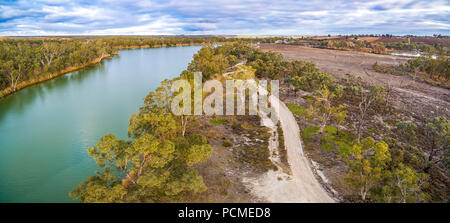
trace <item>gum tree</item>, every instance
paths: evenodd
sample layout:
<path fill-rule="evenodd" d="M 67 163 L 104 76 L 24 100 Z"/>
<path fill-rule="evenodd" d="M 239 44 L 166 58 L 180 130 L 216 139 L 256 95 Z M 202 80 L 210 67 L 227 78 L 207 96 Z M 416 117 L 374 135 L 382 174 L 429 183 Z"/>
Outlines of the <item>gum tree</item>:
<path fill-rule="evenodd" d="M 383 178 L 386 173 L 386 168 L 391 159 L 388 146 L 383 140 L 376 143 L 374 139 L 370 137 L 368 137 L 353 145 L 346 154 L 343 154 L 345 162 L 346 162 L 349 168 L 345 179 L 348 184 L 359 191 L 359 194 L 362 200 L 365 201 L 370 190 L 376 186 Z"/>
<path fill-rule="evenodd" d="M 167 93 L 164 89 L 169 81 L 164 81 L 161 87 L 146 97 L 144 106 L 140 108 L 140 113 L 132 115 L 128 130 L 131 140 L 120 140 L 111 134 L 103 136 L 96 146 L 88 149 L 89 155 L 93 157 L 100 168 L 96 175 L 89 177 L 86 181 L 75 187 L 69 196 L 82 202 L 165 202 L 180 201 L 186 194 L 204 191 L 207 189 L 199 172 L 191 166 L 206 160 L 211 155 L 212 149 L 204 136 L 192 134 L 183 136 L 180 131 L 180 123 L 172 113 L 167 112 L 168 98 L 163 94 Z"/>

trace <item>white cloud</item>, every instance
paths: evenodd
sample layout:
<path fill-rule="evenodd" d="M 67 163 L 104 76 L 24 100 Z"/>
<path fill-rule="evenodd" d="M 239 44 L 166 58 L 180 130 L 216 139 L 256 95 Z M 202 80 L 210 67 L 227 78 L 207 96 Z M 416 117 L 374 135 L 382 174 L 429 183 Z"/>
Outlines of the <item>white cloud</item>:
<path fill-rule="evenodd" d="M 161 1 L 115 0 L 87 1 L 83 4 L 71 1 L 59 0 L 36 1 L 22 0 L 17 2 L 9 3 L 0 2 L 0 35 L 34 35 L 34 33 L 65 34 L 115 34 L 119 35 L 128 34 L 212 34 L 320 34 L 355 33 L 430 34 L 437 32 L 449 35 L 450 4 L 444 0 L 377 0 L 373 1 L 357 0 L 347 1 L 309 0 L 305 1 L 283 0 L 279 1 L 267 0 L 262 1 L 248 0 L 239 1 L 235 0 L 225 1 L 199 0 L 201 1 L 181 0 Z"/>

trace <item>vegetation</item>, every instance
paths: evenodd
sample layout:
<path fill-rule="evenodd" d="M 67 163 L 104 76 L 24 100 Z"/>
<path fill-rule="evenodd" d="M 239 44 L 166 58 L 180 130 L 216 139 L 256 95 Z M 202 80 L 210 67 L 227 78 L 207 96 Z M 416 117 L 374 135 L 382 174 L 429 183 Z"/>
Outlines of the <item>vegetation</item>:
<path fill-rule="evenodd" d="M 284 80 L 284 87 L 295 88 L 295 95 L 301 90 L 310 98 L 301 105 L 288 104 L 289 109 L 297 116 L 305 118 L 302 135 L 308 147 L 324 149 L 335 152 L 347 171 L 345 181 L 358 197 L 357 201 L 368 202 L 422 202 L 448 199 L 448 194 L 438 195 L 431 182 L 435 179 L 434 172 L 445 162 L 447 170 L 450 162 L 449 154 L 450 122 L 446 117 L 430 117 L 424 124 L 417 121 L 408 122 L 399 118 L 381 121 L 389 127 L 377 131 L 372 121 L 377 113 L 396 112 L 387 102 L 388 91 L 385 87 L 368 85 L 351 75 L 338 81 L 332 75 L 318 71 L 313 63 L 301 61 L 286 62 L 280 54 L 260 51 L 243 42 L 233 42 L 218 47 L 208 44 L 197 53 L 187 69 L 176 79 L 163 81 L 158 89 L 148 94 L 139 112 L 130 118 L 129 139 L 121 140 L 110 134 L 101 138 L 97 146 L 89 148 L 89 155 L 95 159 L 100 169 L 95 176 L 90 177 L 74 189 L 70 196 L 83 202 L 165 202 L 180 201 L 189 194 L 206 190 L 203 179 L 194 167 L 208 158 L 212 150 L 205 137 L 189 132 L 189 125 L 195 118 L 191 116 L 175 116 L 168 112 L 170 102 L 174 96 L 169 91 L 170 82 L 180 78 L 193 82 L 193 72 L 202 71 L 203 80 L 211 79 L 230 70 L 230 67 L 244 67 L 245 72 L 230 72 L 233 77 L 245 79 L 251 77 Z M 39 79 L 53 73 L 75 66 L 84 66 L 96 59 L 112 54 L 122 47 L 144 47 L 225 41 L 219 38 L 185 38 L 113 37 L 79 38 L 44 40 L 5 39 L 0 41 L 0 89 L 14 91 L 20 89 L 22 83 Z M 262 172 L 274 168 L 267 146 L 248 146 L 240 150 L 233 150 L 239 160 Z M 409 71 L 428 74 L 440 80 L 448 76 L 448 59 L 417 58 L 407 64 Z M 232 122 L 232 128 L 247 136 L 267 141 L 270 136 L 265 128 L 258 128 L 248 123 Z M 225 119 L 214 118 L 209 123 L 217 126 L 226 123 Z M 280 158 L 287 161 L 287 157 L 280 144 Z M 231 146 L 231 142 L 223 140 L 223 147 Z M 332 47 L 339 47 L 341 42 L 332 42 Z M 383 44 L 376 44 L 369 48 L 376 49 Z M 377 63 L 373 68 L 381 69 Z M 284 135 L 279 134 L 280 143 Z M 368 47 L 367 43 L 360 47 Z"/>
<path fill-rule="evenodd" d="M 207 189 L 202 178 L 193 166 L 204 161 L 211 155 L 212 149 L 203 135 L 191 134 L 188 130 L 189 124 L 194 120 L 194 116 L 176 116 L 169 112 L 170 104 L 175 96 L 170 90 L 171 83 L 178 79 L 185 79 L 192 83 L 194 72 L 199 71 L 203 73 L 203 78 L 207 80 L 215 77 L 217 73 L 225 72 L 226 68 L 237 63 L 245 49 L 250 49 L 244 44 L 228 44 L 220 47 L 215 47 L 208 45 L 200 50 L 194 57 L 187 70 L 183 72 L 178 78 L 163 81 L 155 91 L 148 94 L 139 113 L 131 116 L 128 131 L 130 140 L 120 140 L 110 134 L 103 137 L 96 146 L 88 149 L 90 155 L 95 159 L 101 170 L 76 187 L 70 194 L 73 198 L 83 202 L 172 202 L 180 201 L 192 193 L 201 192 Z M 249 164 L 257 170 L 264 172 L 275 167 L 269 158 L 270 154 L 267 146 L 247 146 L 243 149 L 236 152 L 240 160 Z M 240 127 L 253 138 L 257 138 L 266 142 L 270 136 L 266 128 L 256 127 L 244 122 Z M 227 120 L 217 118 L 209 121 L 214 125 L 221 125 Z M 224 141 L 223 146 L 231 146 L 231 142 Z M 254 74 L 255 70 L 248 70 Z"/>
<path fill-rule="evenodd" d="M 120 140 L 111 134 L 106 135 L 100 139 L 96 147 L 88 148 L 89 155 L 93 157 L 102 170 L 76 187 L 70 196 L 82 202 L 164 202 L 179 201 L 188 193 L 205 191 L 206 187 L 200 175 L 192 166 L 197 163 L 202 162 L 210 156 L 212 149 L 206 141 L 205 137 L 200 135 L 193 135 L 181 136 L 180 124 L 174 114 L 163 112 L 166 108 L 156 100 L 160 95 L 150 93 L 147 97 L 140 113 L 132 116 L 130 120 L 129 133 L 131 140 Z"/>
<path fill-rule="evenodd" d="M 221 125 L 226 122 L 227 122 L 227 120 L 218 118 L 214 119 L 212 119 L 211 118 L 210 123 L 217 126 Z"/>
<path fill-rule="evenodd" d="M 285 105 L 289 108 L 292 113 L 298 116 L 304 116 L 306 111 L 306 108 L 303 107 L 295 104 L 287 104 Z"/>
<path fill-rule="evenodd" d="M 68 72 L 78 68 L 82 68 L 92 63 L 96 63 L 106 57 L 116 54 L 118 49 L 125 48 L 172 46 L 179 44 L 203 44 L 228 41 L 224 38 L 210 37 L 194 37 L 190 38 L 176 37 L 163 37 L 159 38 L 153 37 L 74 37 L 70 38 L 5 38 L 0 40 L 0 97 L 7 94 L 12 93 L 26 86 L 52 78 L 62 73 Z"/>
<path fill-rule="evenodd" d="M 411 122 L 387 120 L 392 126 L 392 132 L 373 125 L 374 116 L 381 113 L 391 114 L 396 112 L 389 104 L 389 89 L 382 86 L 369 85 L 353 75 L 349 75 L 345 78 L 336 81 L 330 74 L 316 72 L 301 72 L 297 74 L 286 68 L 285 78 L 285 85 L 293 85 L 296 91 L 294 95 L 303 90 L 304 100 L 301 105 L 287 104 L 289 109 L 304 122 L 301 126 L 306 126 L 301 133 L 307 147 L 311 149 L 319 148 L 326 151 L 336 152 L 337 158 L 343 162 L 347 169 L 344 180 L 357 197 L 345 198 L 353 201 L 370 202 L 424 202 L 433 199 L 443 200 L 445 196 L 438 198 L 431 198 L 431 194 L 437 194 L 438 188 L 430 188 L 430 182 L 437 180 L 428 168 L 437 168 L 438 163 L 448 163 L 448 141 L 446 141 L 446 118 L 432 118 L 424 124 Z M 430 157 L 424 151 L 435 151 L 432 159 L 433 164 L 429 162 Z"/>
<path fill-rule="evenodd" d="M 379 183 L 385 174 L 387 163 L 391 160 L 387 144 L 382 141 L 376 143 L 373 138 L 367 137 L 359 143 L 354 144 L 348 152 L 348 154 L 344 153 L 346 156 L 347 165 L 349 166 L 349 170 L 347 173 L 347 179 L 350 185 L 354 187 L 358 190 L 362 200 L 365 201 L 369 191 Z"/>
<path fill-rule="evenodd" d="M 356 40 L 331 40 L 327 42 L 327 48 L 338 49 L 350 49 L 364 51 L 380 54 L 384 53 L 386 51 L 386 47 L 384 43 L 382 42 L 376 42 L 376 43 L 364 41 L 360 41 Z"/>
<path fill-rule="evenodd" d="M 232 143 L 228 140 L 223 141 L 223 144 L 221 144 L 225 147 L 228 147 L 232 146 Z"/>
<path fill-rule="evenodd" d="M 406 63 L 398 65 L 381 65 L 377 63 L 373 64 L 373 69 L 378 72 L 389 73 L 395 75 L 400 75 L 409 76 L 415 80 L 421 80 L 430 83 L 434 85 L 439 85 L 444 87 L 449 88 L 450 74 L 450 59 L 446 56 L 441 55 L 436 58 L 432 58 L 431 56 L 424 56 L 408 60 Z"/>
<path fill-rule="evenodd" d="M 256 49 L 249 48 L 243 43 L 225 44 L 223 51 L 232 53 L 236 52 L 235 57 L 256 69 L 255 73 L 257 77 L 275 79 L 280 78 L 284 80 L 284 86 L 293 86 L 296 92 L 305 90 L 308 98 L 302 106 L 291 104 L 286 105 L 297 115 L 307 121 L 306 125 L 312 125 L 301 132 L 307 146 L 315 146 L 330 151 L 336 151 L 340 160 L 347 166 L 345 181 L 359 194 L 359 201 L 370 202 L 424 202 L 432 199 L 445 200 L 445 194 L 438 198 L 430 198 L 440 193 L 438 188 L 429 186 L 438 176 L 430 173 L 436 170 L 439 163 L 449 163 L 448 134 L 446 128 L 448 120 L 443 117 L 430 119 L 424 124 L 417 122 L 410 123 L 391 120 L 393 125 L 392 132 L 373 125 L 373 120 L 376 115 L 385 113 L 395 115 L 396 110 L 388 104 L 389 96 L 389 89 L 385 87 L 366 84 L 360 78 L 350 75 L 343 79 L 337 80 L 329 74 L 318 72 L 314 64 L 300 61 L 292 62 L 285 61 L 279 54 L 268 52 L 262 52 Z M 255 148 L 254 152 L 263 157 L 269 156 L 259 153 Z M 251 157 L 248 162 L 256 161 L 258 157 Z M 431 160 L 425 151 L 432 151 Z M 249 158 L 248 154 L 242 157 Z"/>
<path fill-rule="evenodd" d="M 290 166 L 288 160 L 287 150 L 284 141 L 284 135 L 280 123 L 278 123 L 277 127 L 278 139 L 278 143 L 279 143 L 278 147 L 278 151 L 281 163 L 281 165 L 284 171 L 289 173 L 290 171 Z"/>

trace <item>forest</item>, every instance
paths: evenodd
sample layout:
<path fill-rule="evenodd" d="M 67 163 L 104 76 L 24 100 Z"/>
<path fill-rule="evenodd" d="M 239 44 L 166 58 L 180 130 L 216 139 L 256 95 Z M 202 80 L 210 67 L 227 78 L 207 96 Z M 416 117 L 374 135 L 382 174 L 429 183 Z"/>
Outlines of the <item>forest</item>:
<path fill-rule="evenodd" d="M 210 37 L 206 36 L 183 38 L 185 37 L 163 37 L 69 37 L 65 38 L 61 37 L 47 38 L 6 38 L 0 40 L 0 97 L 14 92 L 29 85 L 47 80 L 57 76 L 86 66 L 93 63 L 97 63 L 104 58 L 117 54 L 118 50 L 124 48 L 154 47 L 167 46 L 201 44 L 225 42 L 230 40 L 220 37 Z"/>

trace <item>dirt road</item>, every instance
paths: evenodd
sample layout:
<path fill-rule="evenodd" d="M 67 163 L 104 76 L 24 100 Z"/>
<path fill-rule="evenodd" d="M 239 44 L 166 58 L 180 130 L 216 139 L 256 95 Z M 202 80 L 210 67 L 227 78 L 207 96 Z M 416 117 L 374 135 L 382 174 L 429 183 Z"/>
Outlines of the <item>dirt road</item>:
<path fill-rule="evenodd" d="M 281 53 L 287 60 L 301 60 L 315 62 L 320 71 L 329 73 L 339 78 L 345 77 L 348 74 L 353 74 L 362 77 L 363 80 L 371 84 L 382 85 L 390 85 L 393 91 L 392 100 L 397 107 L 406 110 L 412 111 L 418 114 L 430 114 L 430 113 L 449 116 L 450 112 L 450 90 L 429 85 L 429 84 L 417 82 L 408 77 L 402 76 L 397 76 L 376 72 L 371 69 L 373 64 L 377 62 L 380 64 L 397 64 L 406 62 L 409 59 L 405 57 L 386 55 L 379 55 L 353 51 L 344 51 L 324 49 L 313 48 L 301 46 L 276 44 L 261 44 L 260 49 L 264 51 L 272 51 Z"/>
<path fill-rule="evenodd" d="M 284 136 L 285 144 L 288 156 L 288 162 L 290 166 L 292 174 L 290 175 L 283 172 L 279 167 L 277 171 L 270 170 L 261 177 L 254 179 L 244 179 L 245 183 L 250 184 L 252 188 L 252 192 L 270 202 L 274 202 L 281 203 L 286 202 L 309 203 L 328 203 L 335 202 L 327 193 L 315 177 L 313 173 L 309 162 L 304 154 L 300 137 L 298 124 L 290 110 L 276 97 L 270 95 L 270 102 L 277 112 L 281 125 Z M 272 135 L 277 128 L 270 118 L 261 114 L 262 124 L 272 129 Z M 271 137 L 269 144 L 269 149 L 272 154 L 277 154 L 276 150 L 278 146 L 277 137 Z M 271 161 L 275 163 L 277 157 L 271 157 Z"/>

